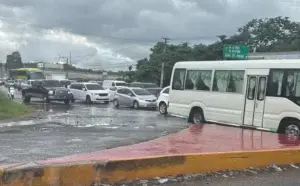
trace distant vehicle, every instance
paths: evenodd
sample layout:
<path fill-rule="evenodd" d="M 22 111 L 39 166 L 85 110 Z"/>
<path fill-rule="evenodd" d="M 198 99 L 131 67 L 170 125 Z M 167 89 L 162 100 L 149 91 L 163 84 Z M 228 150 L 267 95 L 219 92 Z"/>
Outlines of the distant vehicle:
<path fill-rule="evenodd" d="M 40 69 L 36 68 L 19 68 L 17 69 L 13 69 L 9 70 L 9 79 L 18 79 L 29 80 L 42 79 L 46 79 L 44 74 Z"/>
<path fill-rule="evenodd" d="M 60 84 L 65 87 L 68 88 L 69 88 L 71 84 L 77 82 L 73 80 L 59 80 Z"/>
<path fill-rule="evenodd" d="M 300 82 L 298 77 L 300 77 L 300 66 L 299 59 L 293 60 L 251 60 L 235 61 L 231 60 L 225 61 L 203 61 L 177 62 L 174 66 L 171 79 L 168 113 L 177 116 L 186 118 L 191 122 L 197 124 L 205 122 L 211 122 L 251 128 L 283 133 L 294 136 L 300 136 Z"/>
<path fill-rule="evenodd" d="M 147 90 L 141 88 L 129 87 L 121 87 L 123 88 L 118 88 L 116 93 L 113 99 L 113 103 L 116 108 L 120 106 L 131 107 L 135 109 L 142 108 L 156 108 L 156 103 L 157 99 L 154 95 L 150 94 Z"/>
<path fill-rule="evenodd" d="M 109 89 L 110 87 L 123 86 L 129 86 L 127 85 L 129 84 L 124 81 L 109 80 L 104 80 L 103 83 L 103 88 L 105 89 Z"/>
<path fill-rule="evenodd" d="M 103 102 L 106 104 L 110 103 L 109 102 L 109 94 L 108 90 L 104 90 L 104 88 L 98 84 L 96 83 L 74 83 L 70 85 L 70 90 L 74 98 L 74 102 L 76 100 L 82 100 L 86 102 L 88 104 L 90 104 L 94 102 Z"/>
<path fill-rule="evenodd" d="M 60 81 L 61 80 L 65 80 L 66 79 L 66 75 L 64 74 L 51 74 L 50 77 L 49 75 L 47 79 L 56 80 Z"/>
<path fill-rule="evenodd" d="M 21 87 L 22 83 L 25 83 L 26 81 L 21 79 L 17 79 L 16 81 L 15 79 L 14 88 L 15 88 L 20 91 L 22 88 Z"/>
<path fill-rule="evenodd" d="M 161 93 L 162 88 L 144 88 L 153 95 L 157 97 L 158 98 L 160 91 Z"/>
<path fill-rule="evenodd" d="M 71 93 L 56 80 L 43 80 L 39 81 L 34 81 L 30 82 L 32 83 L 31 87 L 26 88 L 22 90 L 22 97 L 24 102 L 30 102 L 30 101 L 32 97 L 36 98 L 40 98 L 44 100 L 45 102 L 56 101 L 63 101 L 65 104 L 69 104 L 70 102 L 73 98 Z"/>
<path fill-rule="evenodd" d="M 88 81 L 88 83 L 96 83 L 100 85 L 101 86 L 103 86 L 103 81 L 97 81 L 91 80 L 93 81 Z"/>
<path fill-rule="evenodd" d="M 130 87 L 134 87 L 147 88 L 158 88 L 160 87 L 153 83 L 136 82 L 133 82 L 128 85 Z"/>
<path fill-rule="evenodd" d="M 116 92 L 118 87 L 127 87 L 128 85 L 129 84 L 124 81 L 108 80 L 104 80 L 103 83 L 103 85 L 102 85 L 105 90 L 106 88 L 109 92 L 109 99 L 111 102 Z"/>
<path fill-rule="evenodd" d="M 160 93 L 158 97 L 157 104 L 158 109 L 161 114 L 166 115 L 167 113 L 167 107 L 169 99 L 169 91 L 170 87 L 168 86 L 169 87 L 165 87 Z"/>
<path fill-rule="evenodd" d="M 5 83 L 5 87 L 14 87 L 15 81 L 13 80 L 7 80 Z"/>
<path fill-rule="evenodd" d="M 24 89 L 31 87 L 33 83 L 34 84 L 36 82 L 40 82 L 40 80 L 26 80 L 28 81 L 21 82 L 21 90 Z"/>
<path fill-rule="evenodd" d="M 97 81 L 97 83 L 101 86 L 103 86 L 103 81 Z"/>

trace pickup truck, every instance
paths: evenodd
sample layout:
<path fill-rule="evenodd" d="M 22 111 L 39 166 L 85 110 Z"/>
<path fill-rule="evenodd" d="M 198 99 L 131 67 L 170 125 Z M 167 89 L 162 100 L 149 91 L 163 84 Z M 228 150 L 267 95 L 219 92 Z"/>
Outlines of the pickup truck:
<path fill-rule="evenodd" d="M 65 104 L 69 104 L 73 97 L 71 93 L 66 87 L 62 86 L 58 80 L 39 80 L 41 81 L 36 81 L 32 82 L 32 86 L 30 87 L 24 88 L 22 91 L 22 98 L 24 102 L 30 102 L 31 98 L 40 98 L 45 102 L 49 103 L 51 101 L 61 101 L 65 103 Z"/>

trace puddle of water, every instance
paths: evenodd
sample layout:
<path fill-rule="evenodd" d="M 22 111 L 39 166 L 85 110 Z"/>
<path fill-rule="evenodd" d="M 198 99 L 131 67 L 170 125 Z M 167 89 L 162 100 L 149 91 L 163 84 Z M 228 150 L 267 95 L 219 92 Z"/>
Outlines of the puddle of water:
<path fill-rule="evenodd" d="M 11 122 L 0 124 L 0 127 L 4 127 L 19 126 L 23 126 L 32 125 L 36 125 L 36 120 L 29 120 L 25 121 Z"/>
<path fill-rule="evenodd" d="M 81 142 L 83 140 L 79 138 L 75 138 L 73 139 L 68 140 L 65 142 L 69 143 L 76 142 Z"/>

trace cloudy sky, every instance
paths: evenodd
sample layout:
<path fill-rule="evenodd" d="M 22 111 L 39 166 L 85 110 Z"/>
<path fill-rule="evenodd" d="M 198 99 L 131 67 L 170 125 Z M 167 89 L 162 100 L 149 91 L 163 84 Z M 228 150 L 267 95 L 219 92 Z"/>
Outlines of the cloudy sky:
<path fill-rule="evenodd" d="M 288 16 L 295 20 L 300 22 L 300 0 L 294 0 L 0 0 L 0 60 L 4 61 L 7 54 L 15 50 L 19 50 L 24 61 L 44 61 L 49 62 L 58 60 L 58 56 L 68 56 L 72 52 L 72 62 L 78 66 L 83 67 L 112 69 L 117 68 L 126 68 L 137 60 L 149 56 L 149 48 L 163 37 L 173 38 L 170 42 L 176 43 L 187 41 L 193 43 L 202 42 L 206 43 L 216 40 L 216 36 L 222 34 L 232 34 L 241 26 L 253 18 L 276 16 Z"/>

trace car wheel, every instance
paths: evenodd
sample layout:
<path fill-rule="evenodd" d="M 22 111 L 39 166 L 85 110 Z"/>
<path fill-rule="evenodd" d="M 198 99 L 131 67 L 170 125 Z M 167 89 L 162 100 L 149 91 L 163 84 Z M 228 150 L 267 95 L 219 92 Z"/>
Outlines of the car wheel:
<path fill-rule="evenodd" d="M 166 115 L 167 113 L 167 105 L 163 102 L 162 101 L 159 105 L 159 111 L 162 115 Z"/>
<path fill-rule="evenodd" d="M 287 122 L 284 128 L 284 133 L 289 136 L 300 136 L 300 126 L 298 122 L 294 121 L 295 122 L 291 121 L 289 122 Z"/>
<path fill-rule="evenodd" d="M 114 107 L 117 108 L 119 107 L 119 103 L 117 99 L 114 99 L 113 102 Z"/>
<path fill-rule="evenodd" d="M 192 109 L 191 118 L 190 116 L 190 121 L 194 124 L 200 124 L 204 123 L 205 120 L 204 117 L 202 109 L 198 108 L 197 108 L 193 110 Z"/>
<path fill-rule="evenodd" d="M 86 104 L 92 104 L 91 97 L 90 96 L 86 96 Z"/>
<path fill-rule="evenodd" d="M 69 98 L 68 100 L 64 100 L 64 102 L 67 106 L 70 102 Z"/>
<path fill-rule="evenodd" d="M 138 109 L 139 107 L 139 105 L 137 101 L 134 101 L 133 103 L 133 107 L 134 109 Z"/>

